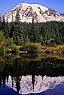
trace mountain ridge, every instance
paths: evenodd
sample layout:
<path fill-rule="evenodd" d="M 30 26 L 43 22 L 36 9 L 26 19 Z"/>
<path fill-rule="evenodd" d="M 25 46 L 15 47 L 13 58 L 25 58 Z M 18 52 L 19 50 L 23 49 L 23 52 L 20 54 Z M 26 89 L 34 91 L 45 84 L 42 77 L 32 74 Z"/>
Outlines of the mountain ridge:
<path fill-rule="evenodd" d="M 42 22 L 53 21 L 64 21 L 64 14 L 59 13 L 54 10 L 55 9 L 48 8 L 38 4 L 31 4 L 25 3 L 21 3 L 17 5 L 9 11 L 3 14 L 2 17 L 4 14 L 5 20 L 6 22 L 8 20 L 10 23 L 12 20 L 12 14 L 13 16 L 13 21 L 15 21 L 15 17 L 18 9 L 19 11 L 20 17 L 20 21 L 23 22 L 28 22 L 26 23 L 32 22 L 32 19 L 33 17 L 35 22 L 40 22 L 38 23 Z"/>

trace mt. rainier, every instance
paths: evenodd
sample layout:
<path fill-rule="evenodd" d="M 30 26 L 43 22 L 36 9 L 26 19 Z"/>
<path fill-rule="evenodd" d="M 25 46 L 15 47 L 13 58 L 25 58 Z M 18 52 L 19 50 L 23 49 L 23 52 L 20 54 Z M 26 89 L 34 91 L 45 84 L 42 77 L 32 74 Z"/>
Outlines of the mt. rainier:
<path fill-rule="evenodd" d="M 64 14 L 57 13 L 55 10 L 48 8 L 45 7 L 41 5 L 36 4 L 32 4 L 22 3 L 18 5 L 11 10 L 4 14 L 3 14 L 5 18 L 5 21 L 9 20 L 7 21 L 11 22 L 12 20 L 12 14 L 13 16 L 13 21 L 15 21 L 15 17 L 18 9 L 19 11 L 20 17 L 20 21 L 23 22 L 29 22 L 27 23 L 32 22 L 32 18 L 34 18 L 35 22 L 41 22 L 54 21 L 64 21 Z"/>

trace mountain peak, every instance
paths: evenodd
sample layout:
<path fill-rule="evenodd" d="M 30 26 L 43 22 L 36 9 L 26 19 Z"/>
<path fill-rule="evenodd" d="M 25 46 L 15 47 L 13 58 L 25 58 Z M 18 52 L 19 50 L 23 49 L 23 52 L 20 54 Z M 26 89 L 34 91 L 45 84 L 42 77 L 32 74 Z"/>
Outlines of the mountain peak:
<path fill-rule="evenodd" d="M 7 19 L 10 23 L 12 20 L 12 13 L 13 15 L 13 21 L 15 21 L 15 17 L 17 12 L 17 8 L 19 10 L 20 18 L 21 20 L 19 21 L 24 22 L 29 22 L 27 23 L 32 22 L 32 18 L 34 18 L 35 22 L 41 22 L 54 21 L 64 21 L 64 15 L 56 12 L 55 10 L 48 8 L 38 4 L 31 4 L 25 3 L 21 3 L 19 4 L 12 9 L 8 12 L 4 14 L 5 19 L 7 22 Z"/>

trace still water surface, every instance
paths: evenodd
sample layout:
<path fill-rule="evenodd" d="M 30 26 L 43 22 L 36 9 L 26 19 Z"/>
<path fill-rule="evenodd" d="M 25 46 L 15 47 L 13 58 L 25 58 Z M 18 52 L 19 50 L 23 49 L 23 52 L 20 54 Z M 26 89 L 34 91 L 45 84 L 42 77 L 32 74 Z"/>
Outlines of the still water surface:
<path fill-rule="evenodd" d="M 34 54 L 23 54 L 19 56 L 10 56 L 12 55 L 1 57 L 0 55 L 0 89 L 3 88 L 5 88 L 7 86 L 14 89 L 17 93 L 23 94 L 34 93 L 39 93 L 48 89 L 52 89 L 56 87 L 59 84 L 64 84 L 64 55 L 50 55 Z"/>

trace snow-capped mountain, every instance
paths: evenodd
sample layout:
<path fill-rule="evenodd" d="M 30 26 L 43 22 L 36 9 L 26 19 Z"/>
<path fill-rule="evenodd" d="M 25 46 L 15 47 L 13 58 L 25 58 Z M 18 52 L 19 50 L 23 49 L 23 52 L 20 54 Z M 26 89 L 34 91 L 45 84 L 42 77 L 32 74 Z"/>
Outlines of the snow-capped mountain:
<path fill-rule="evenodd" d="M 15 21 L 15 17 L 18 9 L 19 11 L 20 17 L 20 21 L 23 22 L 29 22 L 27 23 L 32 22 L 32 18 L 34 18 L 34 21 L 37 22 L 41 22 L 54 21 L 64 21 L 64 14 L 57 13 L 55 10 L 48 8 L 45 7 L 41 5 L 36 4 L 32 4 L 23 3 L 19 4 L 12 9 L 6 13 L 4 14 L 6 22 L 8 20 L 10 23 L 12 20 L 12 14 L 13 16 L 13 21 Z"/>

